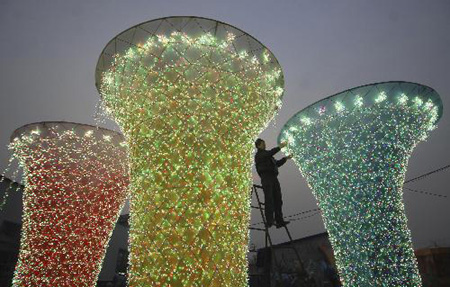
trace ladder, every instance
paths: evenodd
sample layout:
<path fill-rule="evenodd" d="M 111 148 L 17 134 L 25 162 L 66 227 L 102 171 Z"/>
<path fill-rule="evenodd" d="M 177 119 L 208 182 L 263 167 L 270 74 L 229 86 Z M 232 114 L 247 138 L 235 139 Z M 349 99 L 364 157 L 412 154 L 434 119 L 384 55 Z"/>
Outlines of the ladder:
<path fill-rule="evenodd" d="M 262 186 L 254 184 L 252 188 L 251 196 L 252 198 L 254 193 L 257 201 L 258 206 L 251 205 L 251 209 L 257 209 L 259 210 L 264 224 L 264 228 L 250 227 L 251 230 L 261 231 L 265 233 L 265 249 L 269 248 L 271 256 L 271 265 L 274 261 L 274 268 L 280 271 L 275 255 L 272 240 L 264 213 L 264 203 L 262 202 L 258 191 L 262 191 Z M 302 262 L 300 255 L 298 251 L 293 242 L 292 236 L 286 224 L 284 228 L 289 239 L 290 244 L 288 248 L 293 250 L 298 261 L 300 266 L 300 275 L 304 278 L 302 286 L 312 286 L 310 280 L 311 279 L 307 273 Z M 272 280 L 268 280 L 270 286 Z M 270 279 L 270 274 L 268 274 L 268 275 Z"/>

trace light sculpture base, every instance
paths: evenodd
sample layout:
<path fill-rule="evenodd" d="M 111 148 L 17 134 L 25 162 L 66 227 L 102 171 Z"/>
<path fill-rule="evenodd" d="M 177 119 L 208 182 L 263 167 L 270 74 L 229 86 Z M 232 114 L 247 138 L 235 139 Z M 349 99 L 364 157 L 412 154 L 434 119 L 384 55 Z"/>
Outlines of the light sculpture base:
<path fill-rule="evenodd" d="M 126 136 L 130 150 L 132 188 L 130 230 L 130 286 L 247 286 L 247 253 L 253 141 L 274 115 L 283 92 L 283 79 L 280 67 L 272 54 L 255 39 L 238 29 L 217 21 L 194 17 L 171 17 L 140 24 L 120 34 L 107 45 L 99 60 L 97 68 L 97 85 L 108 112 L 116 120 Z"/>
<path fill-rule="evenodd" d="M 324 222 L 332 244 L 342 283 L 346 286 L 421 286 L 421 281 L 418 271 L 404 209 L 402 198 L 402 189 L 408 160 L 416 144 L 426 138 L 442 114 L 442 103 L 436 92 L 430 88 L 416 84 L 401 82 L 388 82 L 355 88 L 335 95 L 318 102 L 299 112 L 287 122 L 279 136 L 279 141 L 289 141 L 288 151 L 294 155 L 294 159 L 313 192 L 322 211 Z"/>
<path fill-rule="evenodd" d="M 128 177 L 127 154 L 122 136 L 115 132 L 86 125 L 62 122 L 43 122 L 24 126 L 13 133 L 10 146 L 23 169 L 25 182 L 23 220 L 19 258 L 16 267 L 13 282 L 13 286 L 96 286 L 98 276 L 109 240 L 128 193 Z"/>

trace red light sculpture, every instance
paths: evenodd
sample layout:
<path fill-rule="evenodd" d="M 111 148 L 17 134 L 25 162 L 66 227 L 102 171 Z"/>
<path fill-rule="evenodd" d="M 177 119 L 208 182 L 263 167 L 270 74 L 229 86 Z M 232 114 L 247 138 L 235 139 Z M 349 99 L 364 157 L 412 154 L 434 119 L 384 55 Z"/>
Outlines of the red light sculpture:
<path fill-rule="evenodd" d="M 128 195 L 128 180 L 127 153 L 122 135 L 109 130 L 81 124 L 62 122 L 43 122 L 26 125 L 18 129 L 12 134 L 10 146 L 23 169 L 25 182 L 23 222 L 19 257 L 13 281 L 13 286 L 95 286 L 109 240 L 120 211 Z"/>

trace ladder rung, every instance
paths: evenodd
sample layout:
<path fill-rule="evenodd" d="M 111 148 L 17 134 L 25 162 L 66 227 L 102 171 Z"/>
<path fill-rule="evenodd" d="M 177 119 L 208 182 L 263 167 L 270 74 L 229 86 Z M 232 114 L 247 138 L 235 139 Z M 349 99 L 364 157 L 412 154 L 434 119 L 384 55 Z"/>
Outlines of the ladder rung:
<path fill-rule="evenodd" d="M 260 228 L 250 227 L 249 229 L 253 230 L 264 231 L 264 232 L 267 230 Z"/>
<path fill-rule="evenodd" d="M 250 207 L 256 209 L 260 209 L 264 210 L 264 208 L 256 206 L 251 205 L 253 206 Z"/>

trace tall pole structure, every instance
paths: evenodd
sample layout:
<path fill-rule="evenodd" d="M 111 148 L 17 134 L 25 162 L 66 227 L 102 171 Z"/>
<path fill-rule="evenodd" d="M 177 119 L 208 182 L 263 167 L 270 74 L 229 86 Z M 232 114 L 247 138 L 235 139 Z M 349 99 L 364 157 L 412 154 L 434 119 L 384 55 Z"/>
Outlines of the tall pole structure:
<path fill-rule="evenodd" d="M 322 211 L 323 218 L 334 252 L 341 280 L 344 286 L 422 286 L 421 280 L 418 270 L 404 208 L 402 188 L 409 158 L 415 146 L 420 142 L 426 139 L 430 131 L 434 129 L 442 114 L 442 103 L 438 94 L 431 88 L 418 84 L 406 82 L 386 82 L 354 88 L 337 94 L 315 103 L 294 115 L 284 126 L 279 136 L 279 142 L 288 141 L 287 152 L 293 154 L 293 158 L 314 194 Z"/>
<path fill-rule="evenodd" d="M 98 61 L 96 73 L 96 84 L 107 112 L 120 126 L 126 138 L 130 151 L 131 176 L 130 237 L 129 286 L 247 286 L 248 227 L 250 212 L 251 173 L 253 141 L 273 117 L 280 105 L 284 84 L 281 68 L 272 53 L 258 41 L 241 30 L 219 21 L 196 17 L 169 17 L 142 23 L 122 32 L 107 44 Z"/>
<path fill-rule="evenodd" d="M 128 194 L 128 172 L 127 153 L 123 136 L 113 131 L 82 124 L 63 122 L 43 122 L 25 125 L 12 133 L 10 148 L 23 169 L 25 189 L 23 196 L 24 204 L 19 258 L 16 267 L 13 282 L 13 286 L 82 286 L 91 287 L 96 286 L 97 280 L 112 232 Z"/>

